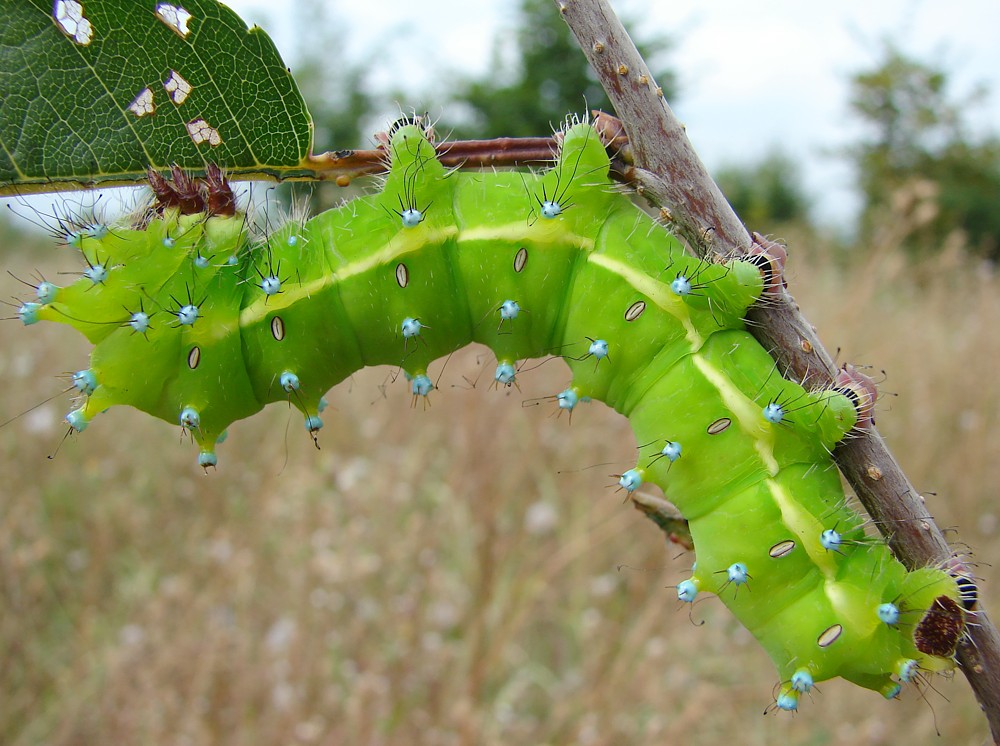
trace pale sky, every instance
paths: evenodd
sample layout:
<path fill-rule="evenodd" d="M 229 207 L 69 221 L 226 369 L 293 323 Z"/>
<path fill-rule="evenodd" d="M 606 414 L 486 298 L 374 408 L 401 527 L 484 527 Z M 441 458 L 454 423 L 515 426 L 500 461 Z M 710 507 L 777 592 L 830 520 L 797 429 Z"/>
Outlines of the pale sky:
<path fill-rule="evenodd" d="M 666 34 L 676 41 L 668 63 L 679 75 L 681 94 L 674 107 L 704 161 L 712 168 L 729 161 L 744 162 L 758 158 L 773 146 L 781 146 L 801 161 L 819 219 L 830 221 L 852 214 L 851 174 L 824 153 L 850 141 L 857 132 L 847 118 L 847 78 L 852 71 L 872 66 L 881 39 L 890 36 L 908 53 L 952 71 L 957 93 L 967 92 L 976 83 L 986 83 L 993 93 L 974 122 L 1000 132 L 1000 3 L 996 0 L 954 0 L 946 5 L 932 0 L 839 0 L 830 4 L 797 0 L 619 0 L 613 7 L 651 32 Z M 495 34 L 508 28 L 516 0 L 386 0 L 339 2 L 329 0 L 335 16 L 350 25 L 344 52 L 352 59 L 368 59 L 373 81 L 404 80 L 422 92 L 432 78 L 457 67 L 474 72 L 486 70 Z M 247 22 L 257 22 L 270 32 L 288 62 L 294 60 L 295 29 L 289 11 L 271 0 L 226 0 Z"/>

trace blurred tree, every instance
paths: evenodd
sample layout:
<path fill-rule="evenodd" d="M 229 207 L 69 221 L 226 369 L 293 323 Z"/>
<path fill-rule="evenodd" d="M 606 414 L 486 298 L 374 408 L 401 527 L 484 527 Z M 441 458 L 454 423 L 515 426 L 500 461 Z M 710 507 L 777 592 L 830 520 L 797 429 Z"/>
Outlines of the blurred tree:
<path fill-rule="evenodd" d="M 366 69 L 364 65 L 348 61 L 337 38 L 347 38 L 345 25 L 334 16 L 335 4 L 325 0 L 295 0 L 292 10 L 298 43 L 295 55 L 289 61 L 295 80 L 307 103 L 314 121 L 314 152 L 361 147 L 371 138 L 365 124 L 382 101 L 366 82 Z M 279 186 L 278 201 L 283 204 L 304 200 L 308 202 L 312 214 L 334 206 L 346 195 L 340 190 L 316 189 L 315 184 L 290 182 Z"/>
<path fill-rule="evenodd" d="M 978 88 L 963 100 L 954 99 L 947 72 L 909 57 L 888 41 L 875 68 L 859 72 L 852 77 L 850 106 L 853 114 L 863 122 L 868 133 L 846 151 L 856 167 L 865 204 L 861 220 L 862 235 L 870 235 L 881 220 L 908 220 L 907 247 L 917 251 L 934 251 L 956 243 L 995 259 L 1000 257 L 1000 169 L 1000 142 L 995 134 L 976 140 L 969 132 L 965 117 L 967 110 L 980 101 L 986 91 Z"/>
<path fill-rule="evenodd" d="M 809 202 L 801 182 L 801 173 L 797 164 L 789 155 L 777 150 L 768 154 L 758 162 L 748 165 L 732 165 L 721 168 L 716 175 L 717 182 L 736 212 L 750 229 L 765 232 L 772 230 L 776 223 L 808 222 Z"/>
<path fill-rule="evenodd" d="M 551 0 L 521 0 L 517 13 L 517 26 L 502 33 L 494 48 L 489 73 L 483 78 L 462 80 L 453 88 L 452 100 L 468 110 L 472 121 L 465 127 L 456 127 L 454 137 L 538 136 L 551 132 L 568 113 L 597 108 L 612 111 L 610 104 L 568 28 L 554 8 Z M 650 37 L 637 46 L 653 67 L 671 45 L 665 36 Z M 662 70 L 654 75 L 668 97 L 675 93 L 675 75 L 670 71 Z"/>
<path fill-rule="evenodd" d="M 332 11 L 334 4 L 326 0 L 295 0 L 293 11 L 298 44 L 296 54 L 291 63 L 295 79 L 307 102 L 314 121 L 316 150 L 355 148 L 368 141 L 370 133 L 363 131 L 365 121 L 381 103 L 366 84 L 366 70 L 364 66 L 347 60 L 338 39 L 348 38 L 344 24 L 336 19 Z"/>

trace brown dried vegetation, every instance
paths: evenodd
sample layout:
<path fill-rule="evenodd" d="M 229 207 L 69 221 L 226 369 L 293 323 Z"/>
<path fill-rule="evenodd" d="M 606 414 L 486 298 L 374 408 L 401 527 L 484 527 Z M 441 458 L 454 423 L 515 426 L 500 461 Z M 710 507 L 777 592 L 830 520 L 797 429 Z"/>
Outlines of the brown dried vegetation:
<path fill-rule="evenodd" d="M 0 742 L 7 744 L 364 744 L 925 743 L 938 727 L 948 743 L 981 743 L 986 726 L 963 679 L 936 678 L 892 703 L 841 682 L 827 682 L 795 716 L 761 715 L 771 700 L 774 672 L 765 654 L 715 601 L 700 602 L 689 619 L 669 587 L 686 576 L 691 560 L 615 493 L 610 475 L 632 466 L 633 443 L 626 421 L 598 404 L 579 407 L 572 419 L 553 417 L 554 405 L 521 406 L 564 387 L 567 370 L 557 361 L 520 373 L 521 392 L 487 386 L 492 362 L 483 350 L 467 350 L 431 372 L 442 377 L 429 409 L 412 408 L 401 380 L 380 391 L 391 370 L 366 371 L 334 390 L 317 453 L 295 414 L 278 407 L 233 428 L 216 473 L 200 474 L 193 449 L 171 427 L 131 411 L 111 411 L 55 451 L 63 435 L 64 396 L 0 429 L 4 476 L 0 510 Z M 956 251 L 913 267 L 891 237 L 842 267 L 814 237 L 790 236 L 789 287 L 840 358 L 886 370 L 876 421 L 915 484 L 926 490 L 930 510 L 978 566 L 987 607 L 997 591 L 989 561 L 1000 556 L 996 486 L 1000 481 L 1000 333 L 1000 277 Z M 85 364 L 86 346 L 66 328 L 0 325 L 1 421 L 65 386 L 55 375 Z M 73 259 L 45 248 L 4 258 L 15 271 L 66 269 Z"/>

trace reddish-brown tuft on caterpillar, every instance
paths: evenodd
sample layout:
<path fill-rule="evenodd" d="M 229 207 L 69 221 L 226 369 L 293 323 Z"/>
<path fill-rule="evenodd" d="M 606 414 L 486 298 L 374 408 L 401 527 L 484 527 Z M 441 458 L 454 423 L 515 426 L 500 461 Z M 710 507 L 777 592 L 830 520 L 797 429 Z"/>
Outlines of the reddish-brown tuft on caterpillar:
<path fill-rule="evenodd" d="M 962 607 L 949 596 L 943 595 L 936 598 L 932 606 L 918 624 L 914 632 L 914 643 L 919 651 L 931 655 L 951 657 L 965 628 L 965 613 Z"/>
<path fill-rule="evenodd" d="M 209 163 L 206 168 L 206 174 L 201 186 L 201 190 L 206 204 L 206 210 L 209 215 L 228 217 L 236 214 L 236 199 L 222 169 L 216 163 Z"/>
<path fill-rule="evenodd" d="M 150 167 L 147 172 L 150 186 L 156 198 L 154 212 L 161 215 L 165 209 L 177 208 L 181 215 L 193 215 L 201 213 L 225 217 L 236 215 L 236 203 L 235 196 L 222 170 L 217 164 L 209 163 L 206 167 L 206 173 L 203 179 L 193 178 L 177 165 L 171 167 L 172 182 Z"/>

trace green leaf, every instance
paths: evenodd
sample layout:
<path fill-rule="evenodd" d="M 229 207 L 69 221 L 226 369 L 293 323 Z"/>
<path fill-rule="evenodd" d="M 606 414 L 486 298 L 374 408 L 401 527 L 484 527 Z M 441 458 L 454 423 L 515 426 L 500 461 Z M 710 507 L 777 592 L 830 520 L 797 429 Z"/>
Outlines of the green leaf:
<path fill-rule="evenodd" d="M 222 164 L 231 175 L 286 177 L 307 174 L 313 124 L 302 97 L 270 38 L 259 27 L 249 28 L 234 12 L 214 0 L 0 0 L 0 193 L 43 191 L 97 184 L 130 183 L 144 179 L 147 166 L 162 169 L 175 163 L 198 174 L 208 161 Z"/>

